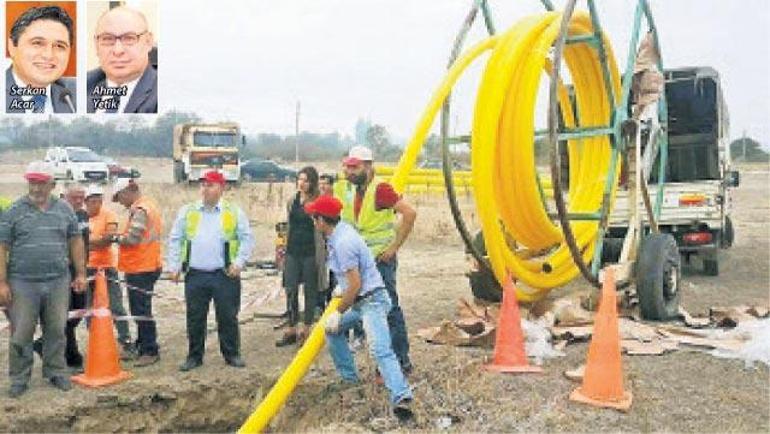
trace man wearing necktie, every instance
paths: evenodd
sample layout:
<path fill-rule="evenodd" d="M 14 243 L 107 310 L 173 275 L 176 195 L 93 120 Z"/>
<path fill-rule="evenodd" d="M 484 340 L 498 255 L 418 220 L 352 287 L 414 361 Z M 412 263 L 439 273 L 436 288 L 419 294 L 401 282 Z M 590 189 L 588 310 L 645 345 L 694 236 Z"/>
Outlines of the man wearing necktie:
<path fill-rule="evenodd" d="M 64 10 L 57 6 L 32 7 L 19 16 L 11 27 L 8 48 L 13 65 L 6 70 L 6 113 L 76 113 L 76 88 L 75 79 L 62 77 L 68 65 L 71 49 L 74 42 L 72 20 Z"/>

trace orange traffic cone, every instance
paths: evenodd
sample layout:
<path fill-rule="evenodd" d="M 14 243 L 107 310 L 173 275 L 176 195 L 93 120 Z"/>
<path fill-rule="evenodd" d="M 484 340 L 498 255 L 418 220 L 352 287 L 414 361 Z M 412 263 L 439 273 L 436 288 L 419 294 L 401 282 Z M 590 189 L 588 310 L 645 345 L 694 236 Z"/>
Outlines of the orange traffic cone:
<path fill-rule="evenodd" d="M 525 350 L 520 313 L 516 295 L 516 289 L 509 274 L 503 287 L 503 299 L 497 329 L 493 363 L 485 365 L 485 369 L 495 372 L 512 373 L 537 373 L 542 372 L 541 367 L 529 365 Z"/>
<path fill-rule="evenodd" d="M 570 395 L 570 400 L 600 407 L 606 407 L 626 411 L 630 408 L 632 400 L 632 393 L 624 391 L 618 318 L 616 289 L 613 269 L 609 267 L 604 270 L 604 278 L 601 301 L 594 319 L 593 335 L 590 343 L 582 386 L 573 391 Z"/>
<path fill-rule="evenodd" d="M 98 387 L 113 384 L 130 378 L 131 374 L 122 370 L 119 362 L 118 347 L 114 335 L 112 318 L 108 298 L 106 277 L 101 269 L 96 275 L 96 280 L 92 310 L 94 315 L 90 320 L 88 349 L 86 357 L 85 373 L 71 377 L 73 382 L 90 387 Z"/>

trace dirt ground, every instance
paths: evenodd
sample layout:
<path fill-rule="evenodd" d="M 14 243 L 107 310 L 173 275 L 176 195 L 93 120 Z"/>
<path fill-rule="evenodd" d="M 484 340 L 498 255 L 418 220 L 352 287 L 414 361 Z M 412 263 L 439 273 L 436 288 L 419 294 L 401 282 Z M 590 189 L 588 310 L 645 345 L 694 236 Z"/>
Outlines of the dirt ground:
<path fill-rule="evenodd" d="M 490 350 L 436 346 L 421 341 L 416 330 L 453 318 L 457 298 L 470 296 L 462 247 L 454 233 L 443 201 L 420 203 L 417 232 L 400 254 L 399 289 L 408 324 L 415 372 L 409 379 L 416 393 L 416 425 L 400 426 L 389 416 L 386 391 L 372 382 L 373 367 L 364 351 L 356 355 L 364 383 L 342 390 L 325 350 L 270 427 L 272 431 L 306 432 L 433 431 L 444 429 L 456 432 L 583 431 L 770 432 L 770 371 L 765 365 L 747 369 L 741 361 L 720 359 L 696 351 L 680 351 L 662 356 L 623 357 L 626 386 L 635 396 L 630 413 L 593 409 L 571 403 L 567 398 L 574 385 L 562 373 L 584 362 L 587 344 L 568 345 L 565 357 L 546 361 L 544 374 L 533 376 L 508 376 L 483 373 L 481 366 L 492 355 Z M 19 400 L 6 399 L 7 377 L 0 375 L 0 431 L 48 432 L 181 431 L 233 431 L 240 426 L 292 358 L 296 348 L 274 348 L 280 333 L 272 329 L 275 319 L 256 318 L 254 313 L 279 313 L 285 302 L 278 289 L 279 278 L 263 270 L 249 270 L 244 281 L 242 320 L 242 348 L 247 369 L 229 369 L 219 355 L 216 333 L 210 333 L 204 367 L 187 374 L 176 371 L 187 350 L 181 285 L 161 280 L 155 305 L 162 359 L 159 364 L 146 368 L 126 367 L 134 377 L 123 384 L 96 390 L 78 388 L 64 394 L 48 386 L 40 376 L 40 360 L 36 357 L 31 390 Z M 709 306 L 768 302 L 770 247 L 770 172 L 765 165 L 742 169 L 742 185 L 734 193 L 735 246 L 722 252 L 719 278 L 702 276 L 697 261 L 685 270 L 683 306 L 693 314 L 705 312 Z M 281 213 L 270 209 L 253 223 L 259 242 L 256 258 L 269 257 L 274 247 L 271 220 Z M 4 174 L 0 184 L 0 194 L 20 195 L 25 187 Z M 248 197 L 259 203 L 270 200 L 278 210 L 281 200 L 273 200 L 261 190 L 249 190 Z M 7 367 L 7 330 L 0 333 L 0 367 Z M 588 285 L 579 279 L 550 297 Z M 252 302 L 272 293 L 279 295 L 258 306 Z M 173 187 L 160 185 L 151 190 L 159 196 Z M 82 347 L 87 342 L 85 326 L 79 330 Z M 1 174 L 18 168 L 0 167 Z M 194 189 L 184 197 L 194 197 Z"/>

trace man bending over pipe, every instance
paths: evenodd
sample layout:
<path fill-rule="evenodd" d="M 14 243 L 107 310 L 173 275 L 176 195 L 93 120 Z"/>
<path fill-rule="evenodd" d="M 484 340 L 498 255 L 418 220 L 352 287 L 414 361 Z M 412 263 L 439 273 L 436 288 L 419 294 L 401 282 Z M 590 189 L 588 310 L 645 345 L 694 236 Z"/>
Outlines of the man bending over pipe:
<path fill-rule="evenodd" d="M 411 409 L 412 393 L 391 345 L 391 338 L 387 317 L 391 309 L 391 300 L 369 249 L 363 239 L 351 225 L 340 221 L 341 203 L 337 198 L 324 195 L 305 205 L 306 213 L 312 217 L 315 226 L 327 239 L 328 264 L 338 281 L 336 292 L 342 299 L 336 311 L 329 315 L 325 326 L 329 351 L 338 372 L 344 381 L 354 383 L 359 381 L 354 359 L 347 342 L 347 331 L 360 321 L 363 322 L 370 353 L 376 360 L 379 371 L 389 392 L 394 414 L 402 421 L 410 420 L 414 415 Z"/>

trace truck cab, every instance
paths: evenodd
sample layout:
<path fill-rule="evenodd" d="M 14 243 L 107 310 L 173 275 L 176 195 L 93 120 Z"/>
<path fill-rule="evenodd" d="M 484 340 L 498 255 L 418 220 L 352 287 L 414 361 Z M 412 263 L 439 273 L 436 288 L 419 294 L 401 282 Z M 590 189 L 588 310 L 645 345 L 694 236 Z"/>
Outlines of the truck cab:
<path fill-rule="evenodd" d="M 55 179 L 60 180 L 70 180 L 80 182 L 107 182 L 109 179 L 109 170 L 106 164 L 101 157 L 88 148 L 84 147 L 55 147 L 47 150 L 44 161 L 53 169 Z"/>
<path fill-rule="evenodd" d="M 194 182 L 199 180 L 204 172 L 214 169 L 219 170 L 225 177 L 228 182 L 238 182 L 240 178 L 240 161 L 239 148 L 244 142 L 239 126 L 234 123 L 200 124 L 195 123 L 178 124 L 174 128 L 173 139 L 174 177 L 175 182 Z"/>

